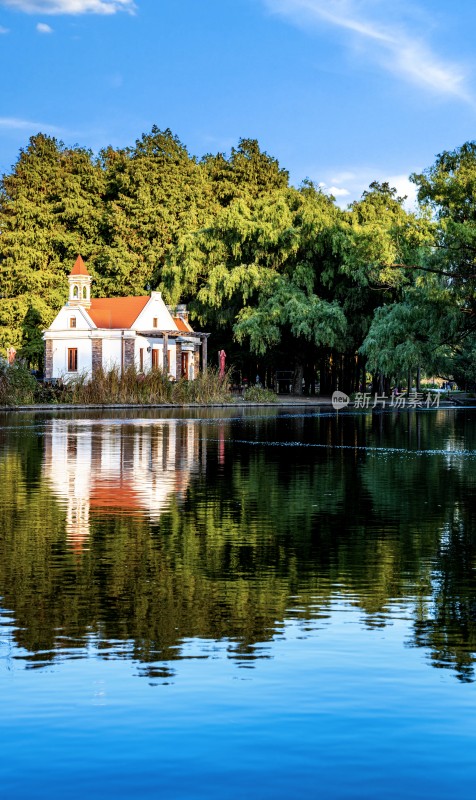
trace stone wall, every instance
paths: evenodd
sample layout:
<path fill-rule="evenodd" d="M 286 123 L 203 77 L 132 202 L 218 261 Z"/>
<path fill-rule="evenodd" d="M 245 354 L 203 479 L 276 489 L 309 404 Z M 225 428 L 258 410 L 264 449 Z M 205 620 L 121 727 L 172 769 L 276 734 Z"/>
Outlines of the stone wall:
<path fill-rule="evenodd" d="M 45 340 L 45 363 L 44 374 L 45 380 L 51 380 L 53 375 L 53 340 Z"/>
<path fill-rule="evenodd" d="M 124 339 L 124 370 L 130 367 L 134 366 L 135 341 L 134 339 Z"/>
<path fill-rule="evenodd" d="M 182 376 L 182 344 L 177 342 L 176 345 L 176 380 L 179 380 Z"/>
<path fill-rule="evenodd" d="M 102 339 L 92 339 L 92 371 L 93 375 L 100 369 L 102 368 Z"/>

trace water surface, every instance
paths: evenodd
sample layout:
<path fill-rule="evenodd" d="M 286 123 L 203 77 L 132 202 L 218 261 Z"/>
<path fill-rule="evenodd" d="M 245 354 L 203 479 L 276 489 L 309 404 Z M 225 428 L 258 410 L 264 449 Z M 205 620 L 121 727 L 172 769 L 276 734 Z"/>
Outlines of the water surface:
<path fill-rule="evenodd" d="M 476 650 L 476 412 L 463 410 L 369 414 L 257 409 L 110 415 L 86 414 L 8 414 L 0 419 L 0 744 L 0 780 L 8 798 L 84 797 L 241 798 L 468 798 L 474 796 L 476 736 L 475 654 Z"/>

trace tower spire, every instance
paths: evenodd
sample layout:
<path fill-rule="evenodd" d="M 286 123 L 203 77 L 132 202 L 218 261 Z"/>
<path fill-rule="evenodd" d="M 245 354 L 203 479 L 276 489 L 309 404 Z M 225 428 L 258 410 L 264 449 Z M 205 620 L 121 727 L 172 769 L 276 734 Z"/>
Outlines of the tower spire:
<path fill-rule="evenodd" d="M 81 255 L 79 254 L 68 278 L 69 284 L 69 295 L 68 306 L 81 306 L 87 309 L 91 306 L 90 292 L 91 282 L 91 277 L 87 270 Z"/>

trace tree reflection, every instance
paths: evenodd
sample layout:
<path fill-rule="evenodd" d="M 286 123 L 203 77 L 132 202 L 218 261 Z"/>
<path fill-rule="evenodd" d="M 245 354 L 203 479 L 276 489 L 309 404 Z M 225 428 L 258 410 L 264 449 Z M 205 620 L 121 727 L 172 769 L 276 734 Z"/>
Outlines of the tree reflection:
<path fill-rule="evenodd" d="M 387 625 L 396 602 L 411 608 L 414 619 L 411 645 L 428 649 L 433 666 L 454 668 L 462 680 L 472 680 L 475 650 L 475 463 L 471 455 L 461 456 L 455 451 L 476 449 L 475 432 L 465 411 L 391 415 L 278 416 L 273 412 L 253 419 L 105 421 L 23 418 L 23 424 L 0 428 L 0 491 L 2 526 L 0 537 L 0 591 L 15 620 L 14 639 L 30 666 L 82 651 L 93 638 L 103 657 L 132 657 L 143 664 L 143 674 L 167 678 L 173 661 L 184 656 L 184 643 L 194 639 L 229 642 L 229 656 L 247 662 L 265 655 L 261 648 L 290 616 L 310 620 L 329 614 L 337 594 L 357 604 L 368 627 Z"/>

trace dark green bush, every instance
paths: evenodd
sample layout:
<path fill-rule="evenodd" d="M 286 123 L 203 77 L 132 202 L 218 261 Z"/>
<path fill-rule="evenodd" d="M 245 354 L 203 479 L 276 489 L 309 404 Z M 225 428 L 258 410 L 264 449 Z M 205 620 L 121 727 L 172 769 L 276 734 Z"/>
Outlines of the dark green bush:
<path fill-rule="evenodd" d="M 7 362 L 1 359 L 0 364 L 0 405 L 15 405 L 30 404 L 35 402 L 38 383 L 35 377 L 31 374 L 29 369 L 19 361 L 11 365 Z"/>

